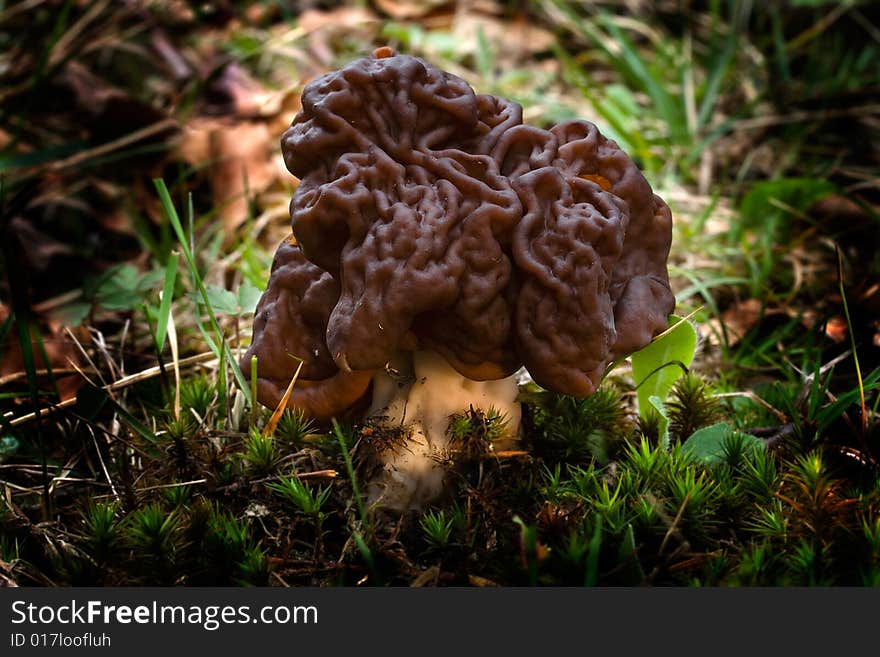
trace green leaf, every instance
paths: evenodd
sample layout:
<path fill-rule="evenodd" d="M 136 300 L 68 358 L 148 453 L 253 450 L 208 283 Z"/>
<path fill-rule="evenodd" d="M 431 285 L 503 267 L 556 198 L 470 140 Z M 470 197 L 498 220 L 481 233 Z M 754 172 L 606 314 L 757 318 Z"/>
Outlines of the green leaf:
<path fill-rule="evenodd" d="M 657 397 L 662 403 L 666 398 L 678 378 L 685 372 L 692 362 L 696 348 L 697 334 L 691 323 L 673 315 L 669 320 L 670 330 L 631 356 L 633 376 L 635 381 L 640 415 L 644 418 L 651 412 L 650 397 Z"/>
<path fill-rule="evenodd" d="M 208 283 L 205 287 L 209 304 L 215 313 L 233 314 L 237 314 L 238 310 L 238 299 L 234 293 L 220 286 Z M 193 294 L 196 300 L 201 302 L 201 296 L 197 294 Z"/>
<path fill-rule="evenodd" d="M 695 458 L 704 463 L 712 465 L 724 462 L 725 458 L 724 449 L 724 443 L 736 432 L 728 423 L 720 422 L 697 430 L 683 443 L 683 451 L 690 451 Z M 766 448 L 762 440 L 756 437 L 745 433 L 739 433 L 747 447 L 758 449 Z"/>
<path fill-rule="evenodd" d="M 254 314 L 256 306 L 262 294 L 261 290 L 245 280 L 239 287 L 238 292 L 238 302 L 240 314 Z"/>
<path fill-rule="evenodd" d="M 666 408 L 662 399 L 655 395 L 651 395 L 648 400 L 651 408 L 656 411 L 660 418 L 658 427 L 659 429 L 659 444 L 665 449 L 669 449 L 670 443 L 669 426 L 670 422 Z"/>
<path fill-rule="evenodd" d="M 165 271 L 165 278 L 163 286 L 162 298 L 160 303 L 157 321 L 156 340 L 157 350 L 161 353 L 164 347 L 168 327 L 178 268 L 179 258 L 179 253 L 173 251 L 169 256 Z"/>
<path fill-rule="evenodd" d="M 248 282 L 244 282 L 239 287 L 237 294 L 220 286 L 211 284 L 206 285 L 207 297 L 211 307 L 215 313 L 234 315 L 241 314 L 251 314 L 255 311 L 256 305 L 262 293 L 260 289 Z M 194 292 L 192 296 L 197 302 L 204 304 L 200 295 Z"/>
<path fill-rule="evenodd" d="M 217 320 L 204 283 L 198 271 L 192 250 L 167 187 L 162 179 L 154 179 L 153 181 L 164 210 L 173 228 L 190 271 L 191 276 L 201 295 L 201 299 L 205 303 L 216 342 L 210 340 L 197 318 L 198 328 L 205 337 L 210 348 L 221 360 L 225 359 L 242 394 L 248 404 L 253 403 L 249 386 L 236 360 L 231 354 L 231 350 L 226 348 L 223 332 Z M 188 213 L 192 220 L 192 196 L 189 194 Z M 221 368 L 221 378 L 226 370 Z"/>
<path fill-rule="evenodd" d="M 49 316 L 67 326 L 72 327 L 79 326 L 89 315 L 93 304 L 80 301 L 75 301 L 70 303 L 54 308 L 49 311 Z"/>
<path fill-rule="evenodd" d="M 110 310 L 133 310 L 143 303 L 144 296 L 153 289 L 164 274 L 161 270 L 155 270 L 145 273 L 140 272 L 137 267 L 130 265 L 117 265 L 107 270 L 96 283 L 94 294 L 94 301 L 104 308 Z"/>

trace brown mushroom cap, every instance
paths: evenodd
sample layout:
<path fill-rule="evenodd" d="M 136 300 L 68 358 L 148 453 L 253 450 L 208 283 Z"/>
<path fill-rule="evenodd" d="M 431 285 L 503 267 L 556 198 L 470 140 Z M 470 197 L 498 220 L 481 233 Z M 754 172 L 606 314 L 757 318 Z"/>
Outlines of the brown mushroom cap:
<path fill-rule="evenodd" d="M 641 348 L 664 327 L 674 304 L 665 266 L 671 239 L 671 213 L 629 157 L 587 121 L 567 122 L 546 130 L 523 125 L 520 106 L 504 99 L 475 94 L 466 82 L 416 58 L 383 51 L 313 81 L 303 92 L 302 110 L 281 140 L 286 165 L 301 181 L 290 205 L 295 241 L 282 244 L 255 321 L 253 353 L 259 355 L 260 400 L 272 399 L 285 388 L 296 365 L 287 352 L 304 359 L 303 380 L 325 382 L 329 391 L 341 381 L 352 383 L 346 398 L 399 350 L 418 347 L 436 350 L 465 377 L 482 380 L 506 377 L 523 364 L 542 387 L 581 396 L 593 393 L 609 361 Z"/>
<path fill-rule="evenodd" d="M 338 284 L 330 275 L 306 260 L 291 236 L 280 245 L 274 257 L 270 284 L 258 303 L 254 323 L 254 340 L 242 359 L 242 368 L 249 377 L 251 357 L 258 357 L 257 396 L 262 403 L 271 407 L 278 406 L 301 360 L 303 364 L 298 381 L 291 394 L 289 405 L 303 410 L 311 416 L 325 418 L 341 413 L 360 398 L 369 387 L 370 373 L 340 372 L 327 351 L 324 336 L 327 319 L 339 296 Z"/>

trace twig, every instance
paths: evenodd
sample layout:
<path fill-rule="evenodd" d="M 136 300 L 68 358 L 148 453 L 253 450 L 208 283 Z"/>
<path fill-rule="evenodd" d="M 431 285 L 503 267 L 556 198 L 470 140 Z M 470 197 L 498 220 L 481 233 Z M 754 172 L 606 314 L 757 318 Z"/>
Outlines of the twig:
<path fill-rule="evenodd" d="M 107 391 L 114 391 L 154 377 L 161 373 L 160 367 L 156 366 L 122 378 L 102 388 Z M 55 411 L 76 404 L 76 398 L 72 398 L 17 418 L 12 419 L 8 422 L 12 427 L 21 425 L 50 414 Z M 180 365 L 184 366 L 211 361 L 217 357 L 211 351 L 180 360 Z"/>
<path fill-rule="evenodd" d="M 781 411 L 777 409 L 752 391 L 736 391 L 738 392 L 719 393 L 713 394 L 712 397 L 718 399 L 740 397 L 745 397 L 759 404 L 774 414 L 783 424 L 788 422 L 789 418 Z"/>
<path fill-rule="evenodd" d="M 73 341 L 77 348 L 101 381 L 102 385 L 106 387 L 106 382 L 95 364 L 83 346 L 70 329 L 69 327 L 65 327 L 64 330 Z M 87 381 L 91 382 L 81 370 L 80 373 Z M 78 366 L 71 361 L 71 365 L 76 369 L 79 370 Z"/>
<path fill-rule="evenodd" d="M 47 168 L 51 171 L 56 171 L 79 164 L 86 160 L 111 152 L 147 138 L 164 131 L 179 126 L 174 118 L 167 118 L 122 137 L 93 148 L 75 154 L 65 159 L 52 162 Z"/>
<path fill-rule="evenodd" d="M 690 495 L 690 490 L 686 495 L 672 523 L 669 527 L 662 541 L 658 551 L 658 554 L 662 555 L 669 540 L 673 534 L 677 533 L 678 524 L 680 523 L 684 511 L 689 501 Z"/>
<path fill-rule="evenodd" d="M 0 387 L 7 384 L 27 377 L 27 373 L 23 371 L 18 371 L 0 377 Z M 76 374 L 83 374 L 84 370 L 81 368 L 59 368 L 51 370 L 51 374 L 55 376 L 60 376 Z M 34 371 L 35 376 L 46 376 L 50 374 L 50 370 L 46 369 L 39 369 Z"/>
<path fill-rule="evenodd" d="M 112 481 L 105 463 L 93 429 L 87 424 L 92 438 L 101 467 L 113 494 L 118 500 L 119 498 L 118 493 Z"/>
<path fill-rule="evenodd" d="M 156 490 L 160 490 L 179 487 L 180 486 L 197 485 L 207 483 L 207 479 L 203 478 L 204 479 L 193 480 L 185 482 L 177 482 L 166 484 L 155 485 L 141 488 L 136 491 L 138 493 Z"/>

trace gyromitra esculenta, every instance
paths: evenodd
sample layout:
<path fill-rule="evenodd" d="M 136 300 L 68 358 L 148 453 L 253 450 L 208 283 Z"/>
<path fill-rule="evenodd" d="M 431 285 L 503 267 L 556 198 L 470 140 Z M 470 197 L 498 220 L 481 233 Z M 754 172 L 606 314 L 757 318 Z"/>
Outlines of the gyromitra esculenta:
<path fill-rule="evenodd" d="M 369 485 L 372 500 L 400 510 L 425 504 L 443 489 L 444 472 L 437 457 L 447 447 L 449 416 L 471 407 L 506 414 L 508 438 L 515 441 L 520 420 L 515 372 L 524 365 L 537 385 L 576 397 L 593 394 L 608 363 L 644 347 L 665 325 L 674 305 L 666 265 L 671 238 L 671 214 L 630 158 L 589 121 L 569 121 L 547 130 L 522 124 L 521 106 L 502 98 L 476 94 L 466 82 L 417 58 L 382 49 L 310 83 L 302 94 L 302 109 L 281 139 L 285 164 L 300 181 L 291 203 L 292 234 L 277 250 L 268 286 L 257 308 L 252 343 L 243 360 L 245 373 L 258 356 L 258 401 L 273 407 L 279 403 L 301 360 L 302 370 L 287 405 L 318 419 L 343 414 L 361 400 L 366 415 L 405 427 L 410 439 L 402 449 L 389 449 L 381 459 L 382 473 Z"/>

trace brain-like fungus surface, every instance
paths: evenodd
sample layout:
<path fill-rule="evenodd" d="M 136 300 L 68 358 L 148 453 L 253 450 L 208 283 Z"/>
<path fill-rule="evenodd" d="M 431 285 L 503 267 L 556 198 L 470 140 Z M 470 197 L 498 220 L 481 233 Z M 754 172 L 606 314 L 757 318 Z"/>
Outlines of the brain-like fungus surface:
<path fill-rule="evenodd" d="M 310 83 L 303 92 L 302 109 L 281 139 L 286 166 L 300 181 L 291 203 L 292 236 L 278 248 L 267 289 L 257 307 L 252 344 L 243 360 L 247 373 L 252 355 L 258 358 L 258 398 L 265 405 L 277 406 L 301 361 L 303 369 L 287 404 L 320 419 L 342 414 L 373 389 L 370 413 L 386 412 L 400 422 L 413 422 L 428 455 L 443 445 L 445 428 L 427 427 L 410 402 L 396 407 L 395 396 L 412 395 L 425 370 L 448 367 L 445 396 L 457 376 L 481 403 L 495 404 L 490 393 L 467 383 L 506 380 L 523 366 L 543 388 L 582 397 L 594 392 L 609 362 L 642 348 L 664 327 L 674 306 L 666 265 L 671 238 L 671 213 L 630 158 L 589 121 L 567 121 L 548 130 L 522 124 L 521 106 L 502 98 L 476 94 L 466 82 L 417 58 L 382 49 Z M 402 370 L 410 375 L 407 384 L 379 380 Z M 496 403 L 518 417 L 513 398 Z M 438 414 L 440 425 L 448 412 L 424 410 L 423 415 Z M 397 456 L 392 469 L 405 470 Z M 468 404 L 466 395 L 449 403 Z"/>

